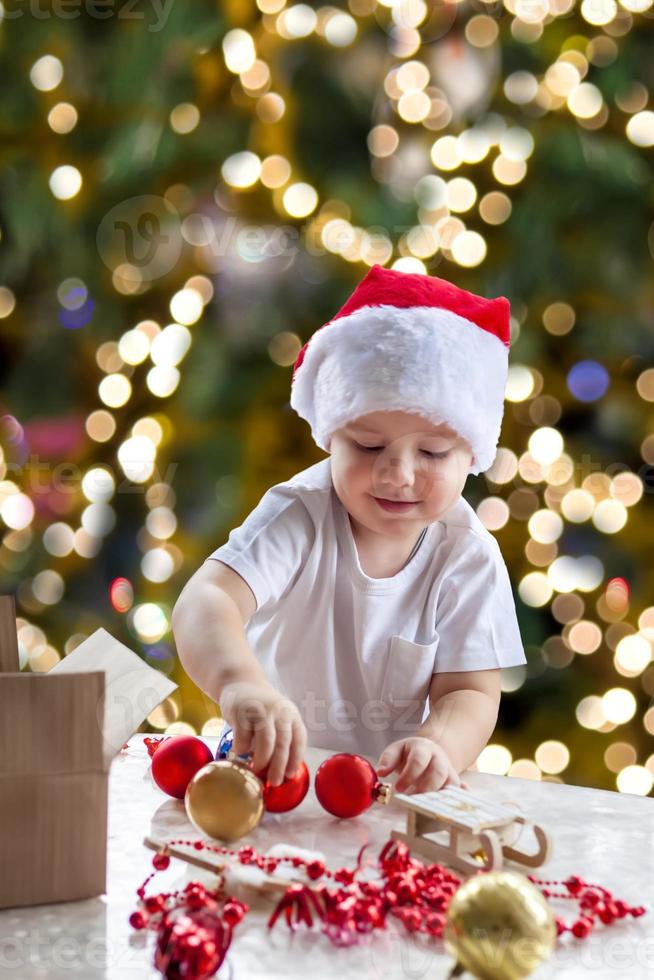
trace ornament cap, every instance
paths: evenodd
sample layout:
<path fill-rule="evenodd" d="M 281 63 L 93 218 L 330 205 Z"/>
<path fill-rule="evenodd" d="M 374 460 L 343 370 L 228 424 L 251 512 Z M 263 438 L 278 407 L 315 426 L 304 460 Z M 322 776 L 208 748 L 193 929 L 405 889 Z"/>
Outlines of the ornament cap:
<path fill-rule="evenodd" d="M 250 754 L 245 757 L 241 755 L 237 755 L 231 748 L 224 757 L 223 761 L 227 761 L 247 770 L 254 772 L 252 764 L 252 759 Z"/>
<path fill-rule="evenodd" d="M 392 797 L 392 785 L 391 783 L 379 781 L 374 788 L 374 797 L 375 801 L 383 805 L 385 805 L 389 803 Z"/>

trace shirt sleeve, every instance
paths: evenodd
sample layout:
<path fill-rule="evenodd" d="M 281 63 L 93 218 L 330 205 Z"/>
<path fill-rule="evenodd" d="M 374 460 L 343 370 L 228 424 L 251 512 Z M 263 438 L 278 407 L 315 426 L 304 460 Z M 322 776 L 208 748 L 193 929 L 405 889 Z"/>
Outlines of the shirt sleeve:
<path fill-rule="evenodd" d="M 436 629 L 439 639 L 433 672 L 450 672 L 511 667 L 527 663 L 519 628 L 509 575 L 497 542 L 478 539 L 464 542 L 464 548 L 443 581 L 437 602 Z"/>
<path fill-rule="evenodd" d="M 218 560 L 232 568 L 245 579 L 255 596 L 258 611 L 265 603 L 277 601 L 292 583 L 307 557 L 315 537 L 314 524 L 300 497 L 288 488 L 276 486 L 266 492 L 258 504 L 241 525 L 230 531 L 227 542 L 210 554 L 207 560 Z"/>

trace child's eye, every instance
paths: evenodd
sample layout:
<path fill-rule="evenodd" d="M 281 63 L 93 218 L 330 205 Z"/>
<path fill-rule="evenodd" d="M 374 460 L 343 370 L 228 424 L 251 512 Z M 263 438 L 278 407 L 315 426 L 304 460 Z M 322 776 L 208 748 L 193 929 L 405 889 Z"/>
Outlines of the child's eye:
<path fill-rule="evenodd" d="M 421 451 L 430 458 L 441 459 L 445 459 L 449 454 L 450 450 L 439 452 L 431 452 L 424 450 Z M 377 452 L 383 450 L 384 447 L 371 447 L 365 446 L 355 443 L 355 446 L 359 449 L 365 452 Z"/>

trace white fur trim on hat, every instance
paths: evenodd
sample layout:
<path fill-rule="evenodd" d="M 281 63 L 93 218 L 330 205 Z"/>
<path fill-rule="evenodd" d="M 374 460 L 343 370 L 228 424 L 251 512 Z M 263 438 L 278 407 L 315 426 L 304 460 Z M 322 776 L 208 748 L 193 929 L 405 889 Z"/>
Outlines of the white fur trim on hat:
<path fill-rule="evenodd" d="M 503 415 L 509 349 L 497 336 L 449 310 L 427 306 L 404 308 L 385 306 L 367 306 L 327 324 L 313 335 L 292 385 L 290 404 L 297 414 L 309 423 L 315 443 L 328 453 L 330 436 L 336 429 L 370 412 L 402 410 L 419 414 L 436 424 L 446 423 L 468 442 L 474 455 L 469 472 L 475 475 L 488 469 L 495 459 Z"/>

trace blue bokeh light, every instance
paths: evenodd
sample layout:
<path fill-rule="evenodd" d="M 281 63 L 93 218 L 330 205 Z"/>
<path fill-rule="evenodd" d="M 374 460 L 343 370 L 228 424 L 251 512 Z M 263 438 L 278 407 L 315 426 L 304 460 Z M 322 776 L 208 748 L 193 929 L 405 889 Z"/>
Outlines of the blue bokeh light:
<path fill-rule="evenodd" d="M 607 391 L 610 381 L 609 373 L 602 363 L 592 360 L 585 360 L 577 363 L 570 370 L 567 377 L 567 386 L 572 395 L 578 400 L 584 402 L 592 402 L 601 398 Z"/>

